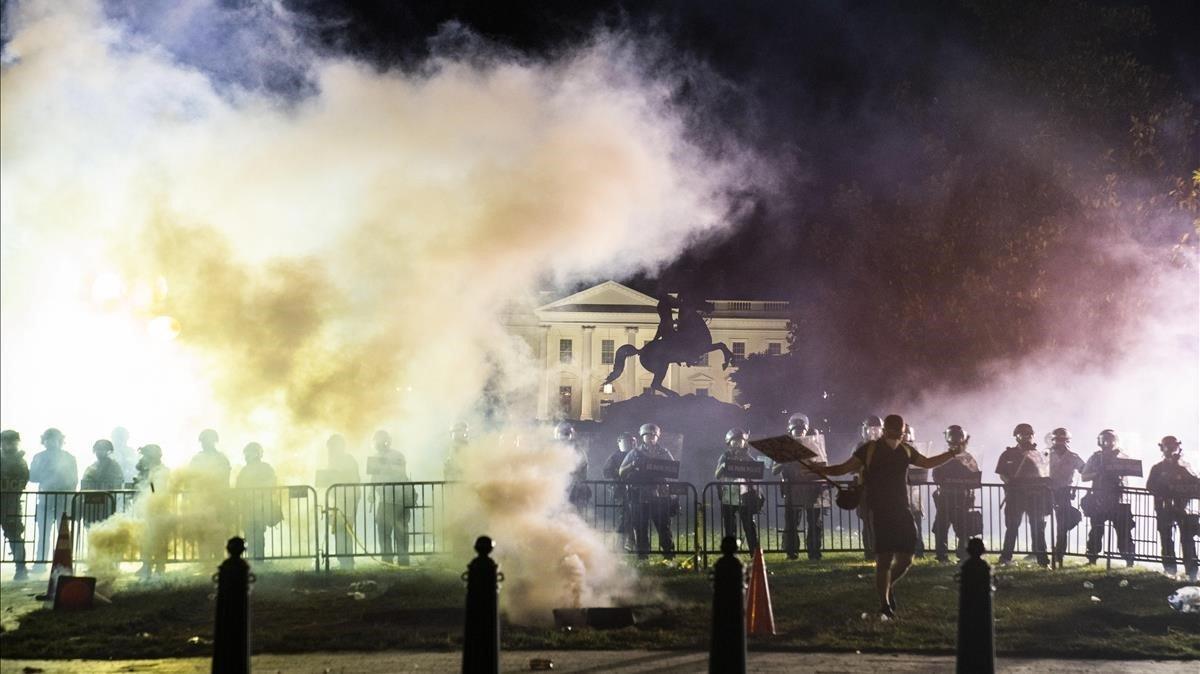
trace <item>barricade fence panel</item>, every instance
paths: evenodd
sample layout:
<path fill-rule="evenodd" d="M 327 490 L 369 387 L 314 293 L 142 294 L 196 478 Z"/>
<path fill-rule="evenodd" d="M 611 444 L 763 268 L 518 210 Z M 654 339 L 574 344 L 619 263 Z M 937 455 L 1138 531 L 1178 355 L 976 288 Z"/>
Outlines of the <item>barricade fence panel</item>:
<path fill-rule="evenodd" d="M 51 563 L 61 515 L 67 513 L 75 522 L 74 556 L 80 562 L 86 559 L 91 529 L 119 514 L 143 519 L 145 510 L 153 510 L 156 537 L 121 557 L 124 562 L 140 562 L 144 554 L 166 564 L 223 560 L 225 539 L 236 534 L 247 538 L 249 559 L 310 559 L 328 569 L 332 560 L 345 567 L 358 558 L 373 558 L 386 563 L 404 564 L 412 555 L 469 554 L 475 533 L 466 524 L 455 526 L 450 505 L 464 485 L 442 482 L 336 484 L 326 488 L 323 500 L 312 487 L 301 485 L 259 489 L 229 489 L 223 498 L 187 493 L 159 494 L 134 490 L 3 493 L 5 539 L 22 538 L 27 564 Z M 763 552 L 806 555 L 811 544 L 818 541 L 820 551 L 863 552 L 869 547 L 870 527 L 860 512 L 836 507 L 831 488 L 809 485 L 802 489 L 778 481 L 710 482 L 700 490 L 685 481 L 650 486 L 600 480 L 586 482 L 590 497 L 573 504 L 584 521 L 602 536 L 612 550 L 629 555 L 702 558 L 718 555 L 724 534 L 737 533 L 747 551 L 745 522 L 754 522 Z M 1115 561 L 1161 562 L 1162 550 L 1153 496 L 1144 489 L 1126 488 L 1113 512 L 1083 513 L 1082 503 L 1090 487 L 1020 491 L 1001 484 L 988 484 L 953 495 L 927 483 L 911 485 L 909 505 L 918 531 L 918 554 L 954 557 L 969 536 L 980 535 L 990 553 L 1026 557 L 1083 557 L 1110 565 Z M 13 563 L 12 549 L 0 545 L 0 563 Z M 1187 512 L 1197 514 L 1199 501 L 1192 499 Z M 1007 531 L 1012 528 L 1011 552 L 1005 549 Z M 646 533 L 640 551 L 636 535 L 639 529 Z M 1182 532 L 1175 530 L 1176 558 Z M 758 498 L 744 495 L 752 489 Z"/>

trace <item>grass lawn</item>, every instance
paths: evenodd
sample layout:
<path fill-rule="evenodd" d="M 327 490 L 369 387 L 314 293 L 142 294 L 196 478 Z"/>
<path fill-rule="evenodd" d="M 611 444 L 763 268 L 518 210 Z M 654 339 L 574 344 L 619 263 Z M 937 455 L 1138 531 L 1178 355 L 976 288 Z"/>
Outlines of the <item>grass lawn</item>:
<path fill-rule="evenodd" d="M 460 645 L 464 589 L 459 566 L 429 564 L 408 570 L 364 570 L 350 574 L 260 570 L 253 594 L 253 649 L 265 653 L 393 649 L 456 650 Z M 998 570 L 995 579 L 997 650 L 1003 655 L 1114 658 L 1200 658 L 1200 615 L 1176 613 L 1166 604 L 1166 596 L 1183 584 L 1141 568 L 1104 573 L 1103 568 L 1072 566 L 1056 571 L 1023 566 Z M 751 640 L 751 649 L 951 653 L 955 646 L 957 611 L 956 567 L 919 562 L 898 590 L 900 620 L 883 624 L 874 618 L 873 568 L 849 555 L 832 555 L 817 563 L 767 558 L 778 636 Z M 89 612 L 70 614 L 36 610 L 20 618 L 19 627 L 0 633 L 0 650 L 5 658 L 139 658 L 206 655 L 210 650 L 214 588 L 206 574 L 177 574 L 158 586 L 122 585 L 108 604 Z M 636 627 L 610 631 L 580 630 L 572 632 L 504 623 L 502 633 L 504 649 L 707 649 L 711 588 L 707 575 L 653 565 L 641 569 L 642 581 L 668 598 L 664 605 L 638 608 Z M 37 584 L 4 585 L 0 606 L 9 615 L 43 587 Z M 377 586 L 362 599 L 348 595 L 350 583 L 372 579 Z"/>

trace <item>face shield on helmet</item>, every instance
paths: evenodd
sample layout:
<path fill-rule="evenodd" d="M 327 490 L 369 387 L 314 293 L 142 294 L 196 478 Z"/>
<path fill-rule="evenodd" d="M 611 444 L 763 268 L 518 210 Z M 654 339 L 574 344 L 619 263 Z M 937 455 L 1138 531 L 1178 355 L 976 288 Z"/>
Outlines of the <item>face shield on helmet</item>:
<path fill-rule="evenodd" d="M 1178 457 L 1182 452 L 1182 443 L 1174 436 L 1167 436 L 1163 437 L 1159 444 L 1160 450 L 1164 455 Z"/>
<path fill-rule="evenodd" d="M 392 440 L 390 434 L 385 430 L 377 430 L 373 436 L 373 444 L 376 449 L 386 449 L 391 447 Z"/>
<path fill-rule="evenodd" d="M 106 439 L 102 439 L 95 442 L 92 449 L 97 458 L 111 455 L 114 451 L 114 447 L 111 441 Z"/>
<path fill-rule="evenodd" d="M 469 440 L 470 430 L 468 424 L 464 422 L 458 422 L 452 426 L 450 431 L 452 443 L 458 445 L 468 444 Z"/>
<path fill-rule="evenodd" d="M 243 454 L 246 461 L 251 462 L 261 460 L 263 456 L 263 447 L 257 442 L 250 442 L 244 447 Z"/>
<path fill-rule="evenodd" d="M 660 439 L 661 433 L 661 429 L 656 424 L 650 423 L 646 423 L 641 426 L 639 430 L 639 437 L 645 444 L 656 445 Z"/>
<path fill-rule="evenodd" d="M 740 428 L 734 428 L 727 431 L 725 438 L 725 444 L 728 446 L 741 449 L 746 447 L 748 440 L 748 432 Z"/>
<path fill-rule="evenodd" d="M 1117 449 L 1119 445 L 1119 437 L 1116 432 L 1110 429 L 1105 429 L 1097 436 L 1097 445 L 1104 451 L 1113 451 Z"/>
<path fill-rule="evenodd" d="M 805 414 L 797 413 L 790 416 L 787 423 L 787 432 L 792 438 L 800 439 L 807 435 L 810 428 L 810 420 Z"/>
<path fill-rule="evenodd" d="M 962 445 L 965 441 L 967 436 L 963 428 L 958 425 L 950 425 L 945 430 L 943 435 L 946 442 L 950 445 Z"/>
<path fill-rule="evenodd" d="M 574 438 L 575 434 L 575 430 L 572 424 L 564 421 L 557 424 L 554 431 L 554 439 L 561 442 L 571 442 Z"/>
<path fill-rule="evenodd" d="M 143 458 L 155 461 L 160 461 L 162 457 L 162 451 L 161 447 L 155 444 L 149 444 L 139 448 L 138 452 Z"/>
<path fill-rule="evenodd" d="M 635 448 L 637 444 L 637 438 L 631 433 L 627 432 L 623 432 L 618 435 L 617 445 L 620 452 L 625 453 Z"/>
<path fill-rule="evenodd" d="M 1048 436 L 1047 443 L 1054 447 L 1065 447 L 1069 446 L 1071 439 L 1071 435 L 1067 428 L 1062 427 L 1054 429 Z"/>
<path fill-rule="evenodd" d="M 903 441 L 907 443 L 912 444 L 916 442 L 915 435 L 915 428 L 910 424 L 906 424 L 904 430 L 903 437 Z"/>
<path fill-rule="evenodd" d="M 875 415 L 871 415 L 866 418 L 860 426 L 860 437 L 865 441 L 871 441 L 880 439 L 883 435 L 883 422 L 881 418 Z"/>
<path fill-rule="evenodd" d="M 1021 423 L 1016 426 L 1013 431 L 1013 437 L 1017 439 L 1019 443 L 1027 444 L 1031 444 L 1035 433 L 1033 427 L 1027 423 Z"/>

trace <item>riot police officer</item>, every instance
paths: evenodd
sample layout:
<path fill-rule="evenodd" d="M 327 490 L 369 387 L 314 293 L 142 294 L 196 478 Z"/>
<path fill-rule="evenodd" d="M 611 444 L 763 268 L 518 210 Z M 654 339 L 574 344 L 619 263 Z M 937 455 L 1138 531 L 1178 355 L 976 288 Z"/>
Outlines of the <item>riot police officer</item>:
<path fill-rule="evenodd" d="M 197 438 L 201 448 L 192 458 L 186 471 L 181 474 L 185 477 L 183 506 L 192 517 L 211 517 L 218 522 L 232 524 L 233 512 L 229 491 L 232 468 L 228 458 L 216 447 L 220 439 L 217 430 L 203 429 Z M 202 559 L 211 560 L 223 559 L 225 555 L 225 544 L 228 534 L 201 536 L 196 542 Z M 235 528 L 229 525 L 228 532 L 232 532 Z"/>
<path fill-rule="evenodd" d="M 808 559 L 817 560 L 822 558 L 823 530 L 822 521 L 825 486 L 819 477 L 798 461 L 773 465 L 772 472 L 783 479 L 784 517 L 783 547 L 789 560 L 798 559 L 799 546 L 798 525 L 800 516 L 804 515 L 806 527 L 805 547 Z M 807 462 L 811 465 L 827 465 L 827 457 L 822 446 L 809 440 L 810 421 L 806 415 L 798 413 L 790 416 L 787 423 L 787 434 L 814 452 L 816 456 Z"/>
<path fill-rule="evenodd" d="M 1164 459 L 1151 468 L 1146 483 L 1146 489 L 1153 494 L 1157 525 L 1160 536 L 1162 562 L 1165 574 L 1174 576 L 1178 572 L 1174 541 L 1174 528 L 1178 526 L 1185 570 L 1190 581 L 1197 581 L 1196 516 L 1187 512 L 1189 495 L 1196 493 L 1200 480 L 1187 463 L 1181 459 L 1182 443 L 1174 436 L 1169 435 L 1162 438 L 1159 447 Z"/>
<path fill-rule="evenodd" d="M 763 499 L 757 488 L 745 478 L 730 478 L 727 474 L 727 466 L 729 462 L 755 462 L 748 449 L 749 433 L 741 428 L 733 428 L 726 433 L 725 440 L 726 449 L 719 458 L 715 471 L 715 477 L 718 481 L 731 479 L 738 485 L 720 485 L 719 492 L 721 507 L 723 537 L 737 536 L 739 519 L 750 551 L 759 549 L 758 529 L 755 519 L 756 514 L 762 509 Z"/>
<path fill-rule="evenodd" d="M 243 527 L 246 537 L 246 547 L 247 557 L 251 559 L 263 559 L 265 555 L 265 533 L 268 528 L 275 526 L 282 522 L 282 506 L 279 495 L 275 491 L 277 480 L 275 471 L 269 464 L 263 461 L 263 447 L 257 442 L 249 442 L 243 450 L 245 465 L 238 473 L 235 485 L 239 492 L 239 497 Z"/>
<path fill-rule="evenodd" d="M 648 558 L 650 548 L 649 527 L 652 522 L 658 534 L 659 548 L 667 559 L 674 559 L 674 543 L 670 527 L 671 499 L 667 479 L 647 474 L 645 470 L 646 461 L 652 459 L 674 460 L 669 451 L 660 444 L 661 430 L 656 424 L 646 423 L 639 428 L 640 442 L 625 458 L 619 470 L 620 478 L 627 482 L 632 509 L 636 546 L 639 560 Z"/>
<path fill-rule="evenodd" d="M 114 448 L 112 442 L 106 439 L 99 439 L 92 446 L 97 460 L 85 470 L 79 487 L 86 491 L 112 491 L 121 489 L 124 484 L 124 477 L 120 464 L 113 458 Z M 85 526 L 104 520 L 112 513 L 114 504 L 109 495 L 103 494 L 84 494 L 81 518 Z"/>
<path fill-rule="evenodd" d="M 875 537 L 871 518 L 865 503 L 860 504 L 856 511 L 861 521 L 862 542 L 864 547 L 864 559 L 873 562 L 876 558 L 874 541 Z M 876 415 L 868 415 L 860 425 L 860 446 L 883 438 L 884 431 L 882 418 Z M 864 473 L 857 473 L 853 478 L 855 482 L 861 485 L 864 478 Z"/>
<path fill-rule="evenodd" d="M 22 496 L 28 484 L 30 472 L 19 447 L 20 437 L 16 430 L 3 430 L 0 434 L 0 530 L 8 543 L 15 567 L 13 581 L 21 581 L 28 577 L 24 536 L 24 525 L 22 509 Z"/>
<path fill-rule="evenodd" d="M 1118 551 L 1126 561 L 1127 566 L 1132 566 L 1134 562 L 1132 535 L 1134 525 L 1130 504 L 1123 502 L 1124 477 L 1112 468 L 1116 460 L 1129 458 L 1119 449 L 1119 437 L 1113 429 L 1104 429 L 1097 437 L 1098 450 L 1088 459 L 1082 471 L 1082 480 L 1093 482 L 1092 491 L 1080 501 L 1084 515 L 1088 517 L 1090 525 L 1086 549 L 1088 564 L 1095 564 L 1100 554 L 1105 532 L 1105 524 L 1111 521 L 1116 534 Z"/>
<path fill-rule="evenodd" d="M 616 510 L 616 531 L 621 536 L 622 546 L 626 552 L 632 552 L 636 550 L 636 544 L 632 522 L 633 518 L 630 512 L 631 503 L 627 493 L 627 487 L 622 483 L 610 485 L 612 496 L 612 502 Z M 627 455 L 637 445 L 637 438 L 631 433 L 625 432 L 618 433 L 617 448 L 607 459 L 602 469 L 602 475 L 605 480 L 617 482 L 620 478 L 619 469 Z"/>
<path fill-rule="evenodd" d="M 1068 535 L 1082 521 L 1082 514 L 1073 504 L 1075 474 L 1084 468 L 1084 461 L 1079 455 L 1070 450 L 1071 435 L 1068 429 L 1060 427 L 1053 430 L 1047 438 L 1051 447 L 1049 455 L 1049 471 L 1053 508 L 1056 524 L 1053 558 L 1056 565 L 1061 566 L 1065 553 Z"/>
<path fill-rule="evenodd" d="M 408 545 L 408 527 L 411 510 L 417 505 L 415 489 L 407 483 L 406 459 L 402 453 L 392 448 L 390 433 L 379 429 L 373 437 L 376 470 L 369 475 L 372 482 L 381 483 L 374 486 L 369 493 L 369 501 L 374 504 L 374 511 L 377 539 L 381 549 L 381 555 L 384 563 L 409 564 Z"/>
<path fill-rule="evenodd" d="M 156 444 L 149 444 L 138 448 L 139 459 L 135 466 L 137 473 L 133 483 L 138 492 L 137 499 L 152 498 L 167 500 L 172 498 L 167 490 L 170 471 L 162 464 L 162 448 Z M 145 528 L 141 543 L 141 551 L 143 564 L 138 574 L 143 580 L 147 580 L 154 574 L 164 574 L 172 530 L 163 524 L 161 520 L 149 523 Z M 148 508 L 150 512 L 157 508 Z"/>
<path fill-rule="evenodd" d="M 452 427 L 450 433 L 450 448 L 444 464 L 444 474 L 443 479 L 448 482 L 460 481 L 463 477 L 463 471 L 460 463 L 462 450 L 470 443 L 470 429 L 468 424 L 464 422 L 457 422 Z"/>
<path fill-rule="evenodd" d="M 58 428 L 48 428 L 40 438 L 45 449 L 33 456 L 30 462 L 30 482 L 38 483 L 40 492 L 37 497 L 36 514 L 37 539 L 36 546 L 36 560 L 48 559 L 47 552 L 62 515 L 69 510 L 71 499 L 78 483 L 77 463 L 74 456 L 63 449 L 65 437 Z M 40 560 L 34 567 L 35 572 L 43 572 L 46 565 Z"/>
<path fill-rule="evenodd" d="M 554 437 L 556 441 L 570 446 L 576 456 L 576 465 L 572 472 L 568 489 L 568 500 L 580 513 L 584 512 L 592 495 L 590 487 L 586 484 L 588 464 L 588 458 L 585 451 L 577 444 L 575 427 L 567 421 L 557 423 L 554 433 Z"/>
<path fill-rule="evenodd" d="M 218 492 L 229 488 L 232 469 L 228 458 L 218 450 L 219 435 L 214 429 L 205 429 L 197 436 L 202 449 L 192 459 L 189 466 L 191 473 L 192 483 L 188 485 L 192 491 Z"/>
<path fill-rule="evenodd" d="M 953 459 L 933 469 L 931 478 L 937 486 L 932 498 L 937 511 L 932 526 L 935 539 L 935 553 L 938 562 L 949 562 L 948 549 L 948 532 L 953 528 L 957 540 L 956 554 L 959 559 L 966 558 L 966 542 L 972 536 L 981 534 L 972 523 L 972 509 L 975 503 L 974 489 L 967 486 L 972 475 L 981 472 L 976 460 L 966 449 L 969 437 L 960 425 L 951 425 L 944 430 L 944 437 L 948 448 L 957 452 Z"/>
<path fill-rule="evenodd" d="M 327 466 L 324 473 L 325 483 L 317 486 L 327 488 L 335 484 L 345 485 L 334 490 L 334 500 L 327 517 L 328 525 L 334 536 L 334 549 L 339 567 L 343 569 L 353 569 L 355 564 L 353 553 L 352 534 L 355 524 L 360 495 L 360 490 L 357 484 L 360 480 L 359 464 L 347 450 L 345 437 L 335 433 L 327 439 Z"/>
<path fill-rule="evenodd" d="M 1044 456 L 1039 452 L 1033 439 L 1034 431 L 1030 424 L 1022 423 L 1013 428 L 1013 436 L 1018 442 L 1002 452 L 995 470 L 1005 485 L 1005 537 L 999 561 L 1002 565 L 1011 563 L 1022 519 L 1027 518 L 1031 533 L 1033 551 L 1040 566 L 1049 566 L 1049 560 L 1046 551 L 1045 528 L 1050 501 L 1047 483 L 1048 467 Z"/>

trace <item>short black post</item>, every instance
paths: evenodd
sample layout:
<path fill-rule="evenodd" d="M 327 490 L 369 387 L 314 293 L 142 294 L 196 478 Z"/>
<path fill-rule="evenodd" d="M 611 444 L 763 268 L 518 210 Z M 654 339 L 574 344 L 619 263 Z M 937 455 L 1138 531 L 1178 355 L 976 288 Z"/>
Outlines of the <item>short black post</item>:
<path fill-rule="evenodd" d="M 745 674 L 746 669 L 745 577 L 743 564 L 736 556 L 739 547 L 738 538 L 728 535 L 722 540 L 721 550 L 723 555 L 714 565 L 713 579 L 714 589 L 712 612 L 712 630 L 710 644 L 709 673 Z"/>
<path fill-rule="evenodd" d="M 986 551 L 981 538 L 971 538 L 967 547 L 969 558 L 961 566 L 961 580 L 957 651 L 957 673 L 992 674 L 995 670 L 994 629 L 992 597 L 991 568 L 982 556 Z"/>
<path fill-rule="evenodd" d="M 212 667 L 213 674 L 241 674 L 250 672 L 250 620 L 249 589 L 253 579 L 249 565 L 242 557 L 245 551 L 245 540 L 235 536 L 228 541 L 227 550 L 230 556 L 220 565 L 218 573 L 213 576 L 218 584 L 217 590 Z"/>
<path fill-rule="evenodd" d="M 463 575 L 467 588 L 462 670 L 466 674 L 489 672 L 498 674 L 500 670 L 500 629 L 498 613 L 499 582 L 504 578 L 498 571 L 498 566 L 489 556 L 494 548 L 493 540 L 486 536 L 480 536 L 473 547 L 479 555 L 469 563 L 468 569 Z"/>

